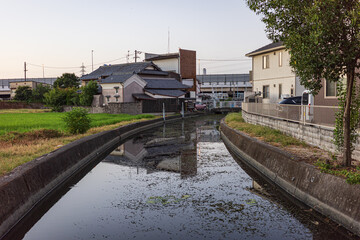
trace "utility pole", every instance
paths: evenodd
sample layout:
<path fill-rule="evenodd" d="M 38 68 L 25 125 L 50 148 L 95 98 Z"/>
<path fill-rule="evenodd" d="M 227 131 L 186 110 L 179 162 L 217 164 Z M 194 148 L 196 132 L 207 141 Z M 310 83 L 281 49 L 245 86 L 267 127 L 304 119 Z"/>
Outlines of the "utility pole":
<path fill-rule="evenodd" d="M 137 55 L 142 53 L 143 52 L 135 50 L 135 58 L 134 56 L 135 60 L 135 64 L 137 62 L 137 58 L 141 58 Z"/>
<path fill-rule="evenodd" d="M 26 82 L 26 72 L 28 71 L 26 67 L 26 62 L 24 62 L 24 77 Z"/>
<path fill-rule="evenodd" d="M 131 50 L 128 50 L 128 54 L 126 55 L 127 63 L 129 63 L 130 51 Z"/>
<path fill-rule="evenodd" d="M 80 71 L 83 77 L 84 74 L 85 76 L 85 70 L 86 66 L 85 68 L 84 64 L 83 62 L 81 68 L 80 66 L 81 70 L 82 71 Z"/>
<path fill-rule="evenodd" d="M 93 55 L 94 50 L 93 49 L 91 53 L 93 53 L 91 54 L 92 60 L 92 71 L 94 71 L 93 68 Z"/>
<path fill-rule="evenodd" d="M 168 26 L 168 53 L 170 53 L 170 29 Z"/>
<path fill-rule="evenodd" d="M 42 64 L 43 76 L 43 78 L 45 78 L 44 75 L 44 64 Z"/>
<path fill-rule="evenodd" d="M 200 59 L 198 59 L 198 74 L 200 75 L 201 74 L 200 69 Z"/>

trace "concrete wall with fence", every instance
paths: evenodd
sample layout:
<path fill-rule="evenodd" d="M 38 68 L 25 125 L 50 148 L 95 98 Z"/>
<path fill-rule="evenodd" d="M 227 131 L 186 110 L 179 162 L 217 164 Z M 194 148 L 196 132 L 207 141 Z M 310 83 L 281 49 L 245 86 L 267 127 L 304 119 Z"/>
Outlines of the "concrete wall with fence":
<path fill-rule="evenodd" d="M 286 105 L 275 104 L 253 103 L 242 103 L 242 115 L 245 121 L 252 124 L 267 126 L 271 128 L 279 130 L 284 133 L 304 141 L 309 144 L 332 152 L 336 152 L 336 147 L 333 142 L 334 137 L 333 133 L 335 121 L 335 114 L 338 109 L 337 107 L 319 106 L 308 106 Z M 358 140 L 353 153 L 353 158 L 360 161 L 360 142 Z"/>

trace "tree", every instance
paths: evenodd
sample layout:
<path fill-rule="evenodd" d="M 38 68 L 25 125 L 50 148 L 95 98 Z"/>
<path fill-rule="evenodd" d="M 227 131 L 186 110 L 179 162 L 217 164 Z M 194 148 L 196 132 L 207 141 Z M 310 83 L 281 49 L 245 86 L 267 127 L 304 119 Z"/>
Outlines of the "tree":
<path fill-rule="evenodd" d="M 51 106 L 53 111 L 59 112 L 63 110 L 62 107 L 66 105 L 78 105 L 78 93 L 77 93 L 75 88 L 69 88 L 65 89 L 59 88 L 53 88 L 52 90 L 44 94 L 45 98 L 45 103 L 49 106 Z"/>
<path fill-rule="evenodd" d="M 80 96 L 80 105 L 85 106 L 89 106 L 91 105 L 93 100 L 93 96 L 97 94 L 98 92 L 98 87 L 97 82 L 93 81 L 90 81 L 87 85 L 81 88 L 82 90 L 82 92 Z"/>
<path fill-rule="evenodd" d="M 30 87 L 28 86 L 19 86 L 16 90 L 14 99 L 16 100 L 23 101 L 27 101 L 27 102 L 31 101 L 32 95 L 32 91 Z"/>
<path fill-rule="evenodd" d="M 36 88 L 32 90 L 32 98 L 31 98 L 33 102 L 39 102 L 44 103 L 45 99 L 44 94 L 50 91 L 51 90 L 50 86 L 41 84 L 39 84 Z"/>
<path fill-rule="evenodd" d="M 321 80 L 326 79 L 333 82 L 342 82 L 346 77 L 344 107 L 342 124 L 343 126 L 343 148 L 342 152 L 344 165 L 351 166 L 352 142 L 351 125 L 355 123 L 350 120 L 352 119 L 351 109 L 356 108 L 352 98 L 359 93 L 354 93 L 354 89 L 359 78 L 360 56 L 360 4 L 358 0 L 308 0 L 304 1 L 292 0 L 247 0 L 248 6 L 258 14 L 263 15 L 263 21 L 265 24 L 268 37 L 274 41 L 282 41 L 284 45 L 291 55 L 290 64 L 303 85 L 315 95 L 321 89 L 322 85 Z"/>
<path fill-rule="evenodd" d="M 57 79 L 54 83 L 54 88 L 79 88 L 80 83 L 80 79 L 73 73 L 65 73 L 61 75 L 63 76 L 57 78 Z"/>

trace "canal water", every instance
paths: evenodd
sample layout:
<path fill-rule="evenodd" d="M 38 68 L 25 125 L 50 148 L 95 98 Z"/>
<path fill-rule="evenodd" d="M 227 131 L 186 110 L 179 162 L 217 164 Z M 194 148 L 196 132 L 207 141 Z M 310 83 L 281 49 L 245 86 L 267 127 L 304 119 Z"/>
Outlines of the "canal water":
<path fill-rule="evenodd" d="M 326 239 L 345 239 L 349 237 L 345 231 L 336 230 L 336 224 L 329 222 L 326 218 L 314 216 L 311 210 L 298 207 L 276 195 L 269 185 L 249 175 L 230 154 L 222 142 L 218 128 L 222 115 L 215 115 L 176 122 L 143 132 L 120 145 L 82 177 L 70 184 L 57 198 L 48 200 L 23 221 L 8 235 L 9 239 L 118 239 Z"/>

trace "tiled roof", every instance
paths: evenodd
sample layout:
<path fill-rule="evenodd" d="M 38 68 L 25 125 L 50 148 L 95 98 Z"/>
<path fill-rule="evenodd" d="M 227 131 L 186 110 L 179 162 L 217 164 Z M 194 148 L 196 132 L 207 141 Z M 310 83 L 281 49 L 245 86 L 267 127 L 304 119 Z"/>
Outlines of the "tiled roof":
<path fill-rule="evenodd" d="M 179 57 L 179 53 L 160 54 L 157 54 L 145 53 L 145 60 L 148 61 L 153 61 L 157 60 L 170 59 L 177 58 Z"/>
<path fill-rule="evenodd" d="M 151 62 L 139 62 L 137 63 L 131 63 L 121 64 L 102 66 L 100 67 L 96 70 L 88 74 L 81 77 L 80 79 L 83 80 L 87 80 L 98 79 L 102 77 L 109 77 L 107 76 L 118 74 L 116 75 L 127 74 L 137 74 L 144 70 L 148 67 L 153 65 L 156 69 L 161 71 L 161 69 Z"/>
<path fill-rule="evenodd" d="M 277 49 L 282 47 L 285 48 L 283 45 L 283 42 L 280 41 L 280 42 L 271 43 L 258 49 L 246 54 L 245 56 L 249 56 L 247 57 L 253 56 L 264 53 L 271 51 L 274 49 Z"/>
<path fill-rule="evenodd" d="M 179 97 L 185 95 L 185 92 L 180 90 L 176 90 L 162 89 L 145 89 L 145 91 L 155 95 L 169 96 L 172 97 Z"/>
<path fill-rule="evenodd" d="M 141 93 L 136 93 L 131 95 L 133 96 L 133 97 L 138 100 L 154 100 L 156 99 L 148 95 Z"/>
<path fill-rule="evenodd" d="M 120 74 L 112 75 L 104 79 L 102 79 L 101 78 L 100 83 L 122 83 L 124 82 L 132 76 L 134 74 L 130 73 L 132 74 Z"/>
<path fill-rule="evenodd" d="M 143 78 L 147 83 L 146 87 L 144 88 L 149 89 L 186 89 L 190 87 L 186 85 L 185 85 L 173 78 Z"/>

